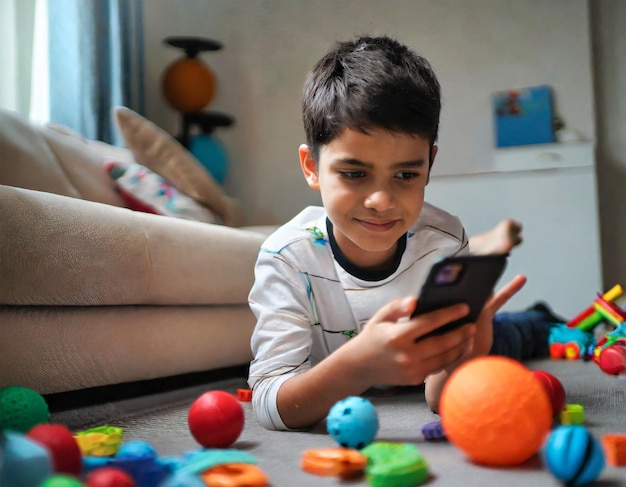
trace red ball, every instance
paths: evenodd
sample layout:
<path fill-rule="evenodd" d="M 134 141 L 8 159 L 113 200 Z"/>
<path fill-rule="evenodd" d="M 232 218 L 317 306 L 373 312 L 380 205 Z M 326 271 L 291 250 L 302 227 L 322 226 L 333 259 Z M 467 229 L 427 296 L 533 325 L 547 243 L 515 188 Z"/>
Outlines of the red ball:
<path fill-rule="evenodd" d="M 531 373 L 539 380 L 549 396 L 551 403 L 553 417 L 558 415 L 565 406 L 566 402 L 566 394 L 563 386 L 557 377 L 543 370 L 536 370 Z"/>
<path fill-rule="evenodd" d="M 235 396 L 223 391 L 209 391 L 197 398 L 190 407 L 188 415 L 188 424 L 191 433 L 198 443 L 207 448 L 227 448 L 235 442 L 243 430 L 245 418 L 243 408 Z"/>
<path fill-rule="evenodd" d="M 53 463 L 55 472 L 79 476 L 82 470 L 82 457 L 80 449 L 70 430 L 65 425 L 55 424 L 40 424 L 30 429 L 26 436 L 45 447 L 49 451 Z"/>
<path fill-rule="evenodd" d="M 92 471 L 86 476 L 85 481 L 86 487 L 137 487 L 131 476 L 122 470 L 114 467 L 101 467 Z"/>

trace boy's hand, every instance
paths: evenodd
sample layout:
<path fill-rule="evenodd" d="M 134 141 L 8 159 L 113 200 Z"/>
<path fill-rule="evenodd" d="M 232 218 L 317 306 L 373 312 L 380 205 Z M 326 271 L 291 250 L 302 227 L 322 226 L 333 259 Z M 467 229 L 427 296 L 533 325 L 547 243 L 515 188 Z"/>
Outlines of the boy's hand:
<path fill-rule="evenodd" d="M 443 370 L 451 371 L 460 363 L 473 357 L 488 354 L 493 340 L 492 321 L 495 313 L 514 295 L 523 287 L 526 281 L 525 276 L 518 275 L 492 296 L 485 306 L 476 324 L 468 324 L 439 336 L 432 336 L 416 342 L 418 338 L 447 323 L 463 317 L 469 311 L 466 305 L 460 304 L 421 315 L 407 321 L 397 322 L 401 319 L 409 317 L 415 309 L 416 299 L 412 297 L 395 300 L 379 310 L 364 328 L 363 332 L 348 344 L 355 354 L 352 358 L 359 362 L 362 370 L 371 384 L 406 385 L 420 384 L 430 375 Z"/>
<path fill-rule="evenodd" d="M 366 325 L 361 333 L 347 344 L 364 375 L 363 379 L 369 381 L 371 385 L 379 384 L 398 385 L 413 385 L 422 383 L 426 377 L 455 363 L 470 350 L 476 327 L 472 323 L 442 335 L 429 337 L 416 343 L 418 338 L 447 323 L 461 318 L 469 312 L 467 305 L 461 304 L 427 313 L 403 322 L 397 322 L 403 318 L 408 318 L 415 308 L 416 300 L 413 296 L 393 301 L 379 310 Z"/>
<path fill-rule="evenodd" d="M 491 348 L 493 341 L 493 319 L 498 310 L 507 303 L 509 299 L 515 295 L 525 285 L 527 278 L 523 275 L 517 275 L 502 288 L 492 296 L 483 309 L 476 323 L 477 329 L 472 349 L 467 358 L 482 356 L 487 355 Z"/>

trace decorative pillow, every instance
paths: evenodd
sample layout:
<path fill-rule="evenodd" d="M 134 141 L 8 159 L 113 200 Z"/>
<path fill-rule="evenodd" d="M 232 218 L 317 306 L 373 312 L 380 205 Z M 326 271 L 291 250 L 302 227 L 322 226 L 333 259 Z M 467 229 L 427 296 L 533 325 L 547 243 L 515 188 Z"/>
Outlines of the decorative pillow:
<path fill-rule="evenodd" d="M 117 124 L 128 147 L 132 152 L 137 162 L 155 172 L 179 191 L 194 199 L 214 212 L 226 226 L 240 226 L 243 222 L 243 216 L 242 206 L 236 201 L 226 196 L 220 186 L 194 156 L 188 151 L 172 136 L 135 112 L 125 107 L 115 107 L 114 111 L 116 118 Z"/>
<path fill-rule="evenodd" d="M 217 219 L 211 211 L 191 198 L 181 193 L 169 184 L 160 176 L 147 168 L 135 163 L 128 164 L 123 162 L 111 161 L 105 163 L 105 167 L 110 176 L 115 180 L 118 192 L 130 209 L 154 214 L 170 216 L 209 223 L 216 223 Z"/>

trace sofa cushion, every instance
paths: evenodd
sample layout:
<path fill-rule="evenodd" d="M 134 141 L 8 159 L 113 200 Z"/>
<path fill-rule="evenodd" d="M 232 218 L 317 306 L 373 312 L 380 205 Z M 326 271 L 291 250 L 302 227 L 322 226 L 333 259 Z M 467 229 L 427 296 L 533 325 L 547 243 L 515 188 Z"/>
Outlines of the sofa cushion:
<path fill-rule="evenodd" d="M 126 107 L 116 107 L 115 112 L 118 126 L 129 148 L 133 153 L 137 162 L 156 172 L 180 191 L 198 201 L 216 213 L 225 225 L 238 226 L 242 224 L 244 217 L 242 207 L 238 202 L 226 196 L 221 188 L 211 175 L 195 158 L 192 154 L 179 143 L 176 139 L 153 123 Z"/>
<path fill-rule="evenodd" d="M 106 170 L 116 181 L 117 190 L 129 209 L 160 215 L 169 216 L 208 223 L 218 223 L 217 219 L 212 211 L 195 200 L 177 190 L 160 176 L 144 166 L 134 163 L 128 164 L 118 161 L 112 161 L 105 163 Z"/>
<path fill-rule="evenodd" d="M 108 176 L 102 166 L 102 157 L 88 149 L 74 138 L 62 134 L 43 126 L 28 123 L 15 113 L 0 109 L 0 184 L 54 193 L 62 195 L 91 200 L 123 207 L 123 202 L 115 190 L 114 183 Z"/>
<path fill-rule="evenodd" d="M 172 305 L 245 304 L 254 278 L 254 266 L 264 235 L 239 229 L 138 212 L 103 204 L 41 192 L 0 185 L 0 235 L 9 236 L 0 240 L 0 305 L 126 305 L 149 304 Z"/>

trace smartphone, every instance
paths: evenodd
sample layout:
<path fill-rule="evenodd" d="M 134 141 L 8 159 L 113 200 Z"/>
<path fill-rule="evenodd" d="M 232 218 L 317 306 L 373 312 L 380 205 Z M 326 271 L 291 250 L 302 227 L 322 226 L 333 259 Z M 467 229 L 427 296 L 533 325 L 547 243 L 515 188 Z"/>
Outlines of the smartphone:
<path fill-rule="evenodd" d="M 475 255 L 448 257 L 436 262 L 432 267 L 419 295 L 417 305 L 412 317 L 459 303 L 466 303 L 470 309 L 469 313 L 462 318 L 446 324 L 417 339 L 421 340 L 430 336 L 443 334 L 470 322 L 475 322 L 493 291 L 506 266 L 508 255 L 497 255 Z"/>

